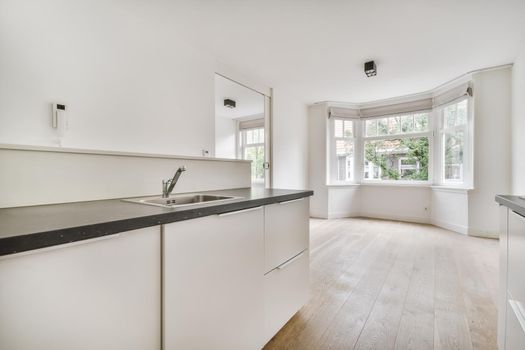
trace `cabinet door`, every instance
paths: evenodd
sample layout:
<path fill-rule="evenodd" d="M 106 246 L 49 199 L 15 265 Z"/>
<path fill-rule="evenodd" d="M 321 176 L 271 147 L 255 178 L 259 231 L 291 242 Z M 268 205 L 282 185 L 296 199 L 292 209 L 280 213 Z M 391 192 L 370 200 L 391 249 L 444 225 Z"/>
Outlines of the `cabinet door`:
<path fill-rule="evenodd" d="M 499 280 L 498 303 L 498 337 L 497 335 L 498 346 L 501 350 L 505 349 L 505 330 L 507 307 L 507 253 L 508 247 L 507 242 L 508 224 L 508 208 L 504 206 L 499 206 L 500 217 L 499 248 L 500 253 L 499 258 Z"/>
<path fill-rule="evenodd" d="M 265 295 L 265 342 L 269 341 L 286 323 L 307 301 L 309 294 L 309 251 L 305 250 L 299 254 L 265 275 L 264 283 Z"/>
<path fill-rule="evenodd" d="M 507 307 L 507 316 L 506 331 L 505 350 L 521 350 L 525 349 L 525 310 L 523 304 L 514 300 L 511 294 L 509 294 L 509 301 Z"/>
<path fill-rule="evenodd" d="M 263 211 L 261 207 L 248 210 L 184 221 L 165 225 L 163 230 L 164 250 L 163 258 L 164 290 L 164 349 L 169 350 L 190 349 L 208 349 L 243 350 L 258 349 L 262 346 L 263 336 L 263 265 L 264 261 L 263 224 Z"/>
<path fill-rule="evenodd" d="M 160 346 L 160 284 L 160 227 L 158 226 L 92 240 L 5 257 L 0 260 L 0 349 L 19 350 L 88 350 L 97 349 L 132 350 L 158 350 Z"/>
<path fill-rule="evenodd" d="M 309 198 L 303 198 L 298 200 L 292 200 L 265 206 L 265 272 L 270 271 L 309 247 Z"/>
<path fill-rule="evenodd" d="M 525 304 L 525 253 L 525 218 L 518 214 L 510 210 L 508 220 L 508 258 L 507 275 L 508 279 L 507 283 L 509 293 L 518 301 Z"/>

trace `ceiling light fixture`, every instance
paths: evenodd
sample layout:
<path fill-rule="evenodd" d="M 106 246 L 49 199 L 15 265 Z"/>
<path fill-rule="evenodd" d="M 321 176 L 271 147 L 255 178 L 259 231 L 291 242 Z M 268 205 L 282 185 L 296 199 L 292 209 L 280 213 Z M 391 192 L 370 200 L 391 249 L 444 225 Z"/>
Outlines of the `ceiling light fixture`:
<path fill-rule="evenodd" d="M 377 75 L 377 71 L 375 62 L 373 61 L 367 61 L 369 62 L 365 62 L 364 67 L 365 74 L 369 77 L 375 76 Z"/>
<path fill-rule="evenodd" d="M 228 108 L 232 109 L 236 107 L 236 101 L 235 101 L 231 99 L 224 99 L 224 106 Z"/>

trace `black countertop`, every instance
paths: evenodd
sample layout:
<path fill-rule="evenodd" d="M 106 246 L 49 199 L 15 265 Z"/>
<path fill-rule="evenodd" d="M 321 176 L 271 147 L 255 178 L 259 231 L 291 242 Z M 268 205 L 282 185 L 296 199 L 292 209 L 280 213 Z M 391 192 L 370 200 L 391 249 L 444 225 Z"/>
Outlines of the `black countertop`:
<path fill-rule="evenodd" d="M 11 208 L 0 209 L 0 256 L 105 236 L 122 232 L 179 221 L 244 209 L 290 200 L 297 199 L 313 195 L 313 191 L 253 188 L 198 192 L 202 193 L 242 197 L 224 202 L 202 204 L 176 208 L 166 208 L 128 202 L 117 199 Z"/>
<path fill-rule="evenodd" d="M 497 197 L 496 195 L 496 202 L 509 208 L 515 212 L 523 216 L 525 216 L 525 200 L 525 196 L 502 195 L 498 195 Z"/>

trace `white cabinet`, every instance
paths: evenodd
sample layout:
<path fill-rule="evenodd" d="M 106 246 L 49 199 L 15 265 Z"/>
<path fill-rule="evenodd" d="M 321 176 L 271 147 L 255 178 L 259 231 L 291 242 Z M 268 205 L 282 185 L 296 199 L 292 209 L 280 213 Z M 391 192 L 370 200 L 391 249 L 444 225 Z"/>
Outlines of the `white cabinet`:
<path fill-rule="evenodd" d="M 163 231 L 163 261 L 164 349 L 169 350 L 225 349 L 230 350 L 241 350 L 260 349 L 263 344 L 262 330 L 264 326 L 263 301 L 264 248 L 263 217 L 263 208 L 259 207 L 246 210 L 173 223 L 165 225 Z"/>
<path fill-rule="evenodd" d="M 302 199 L 289 201 L 265 206 L 265 269 L 266 273 L 264 277 L 265 303 L 265 323 L 264 334 L 265 342 L 269 341 L 306 302 L 309 295 L 309 201 L 307 197 Z"/>
<path fill-rule="evenodd" d="M 19 350 L 85 350 L 100 349 L 125 350 L 158 350 L 160 346 L 160 227 L 157 226 L 86 241 L 4 257 L 0 261 L 0 349 Z"/>
<path fill-rule="evenodd" d="M 305 250 L 294 258 L 265 275 L 264 281 L 265 297 L 265 342 L 269 341 L 286 323 L 307 301 L 309 294 L 309 251 Z"/>
<path fill-rule="evenodd" d="M 296 200 L 286 201 L 265 206 L 265 272 L 268 272 L 305 250 L 309 245 L 309 198 L 302 198 Z"/>
<path fill-rule="evenodd" d="M 500 296 L 498 326 L 498 344 L 501 349 L 510 350 L 525 349 L 525 280 L 523 277 L 525 273 L 525 218 L 509 209 L 505 208 L 500 211 L 501 219 L 500 252 Z M 506 300 L 503 304 L 503 298 Z"/>

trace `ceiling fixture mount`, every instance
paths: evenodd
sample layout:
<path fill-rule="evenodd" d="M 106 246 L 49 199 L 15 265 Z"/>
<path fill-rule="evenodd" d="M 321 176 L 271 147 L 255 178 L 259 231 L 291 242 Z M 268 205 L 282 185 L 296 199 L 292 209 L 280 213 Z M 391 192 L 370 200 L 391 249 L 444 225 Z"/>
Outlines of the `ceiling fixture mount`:
<path fill-rule="evenodd" d="M 375 62 L 373 61 L 367 61 L 369 62 L 365 62 L 364 67 L 365 74 L 369 77 L 375 76 L 377 75 L 377 71 Z"/>
<path fill-rule="evenodd" d="M 236 101 L 231 99 L 224 99 L 224 106 L 228 108 L 232 109 L 236 107 Z"/>

